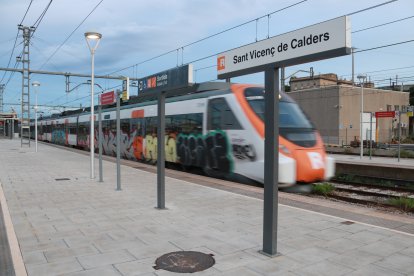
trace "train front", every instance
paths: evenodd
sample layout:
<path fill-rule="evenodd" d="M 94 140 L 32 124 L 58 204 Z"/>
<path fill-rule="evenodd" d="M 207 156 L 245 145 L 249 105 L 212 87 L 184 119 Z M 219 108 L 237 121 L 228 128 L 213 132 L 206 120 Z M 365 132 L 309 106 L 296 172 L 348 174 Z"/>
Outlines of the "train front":
<path fill-rule="evenodd" d="M 335 162 L 333 158 L 327 156 L 321 136 L 295 101 L 284 93 L 280 93 L 279 100 L 279 182 L 281 187 L 294 183 L 309 183 L 327 180 L 333 177 L 335 172 Z M 241 89 L 236 90 L 243 90 L 244 98 L 248 105 L 247 112 L 252 111 L 258 120 L 252 122 L 264 140 L 264 89 L 260 87 L 245 87 Z"/>

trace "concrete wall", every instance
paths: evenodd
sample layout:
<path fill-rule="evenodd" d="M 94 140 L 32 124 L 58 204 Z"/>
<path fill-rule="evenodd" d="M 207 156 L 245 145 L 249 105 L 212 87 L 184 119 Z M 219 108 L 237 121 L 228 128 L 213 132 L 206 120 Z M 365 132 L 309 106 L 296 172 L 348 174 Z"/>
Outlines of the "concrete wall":
<path fill-rule="evenodd" d="M 288 93 L 292 98 L 296 100 L 315 126 L 320 132 L 325 143 L 338 144 L 339 112 L 338 114 L 339 100 L 339 91 L 337 86 L 333 86 L 329 87 L 296 91 Z"/>

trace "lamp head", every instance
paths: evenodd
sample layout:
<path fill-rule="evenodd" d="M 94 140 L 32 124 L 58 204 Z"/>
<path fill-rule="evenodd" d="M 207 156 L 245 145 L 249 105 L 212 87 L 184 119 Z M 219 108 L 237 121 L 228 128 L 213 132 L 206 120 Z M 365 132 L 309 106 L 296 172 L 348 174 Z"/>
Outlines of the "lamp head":
<path fill-rule="evenodd" d="M 40 82 L 36 81 L 33 81 L 32 84 L 32 86 L 37 87 L 39 87 L 40 86 Z"/>
<path fill-rule="evenodd" d="M 99 33 L 95 32 L 86 32 L 84 35 L 91 53 L 94 53 L 99 44 L 99 42 L 102 37 L 103 36 Z"/>
<path fill-rule="evenodd" d="M 101 39 L 102 35 L 100 33 L 94 32 L 87 32 L 84 34 L 86 39 L 95 40 L 97 40 Z"/>

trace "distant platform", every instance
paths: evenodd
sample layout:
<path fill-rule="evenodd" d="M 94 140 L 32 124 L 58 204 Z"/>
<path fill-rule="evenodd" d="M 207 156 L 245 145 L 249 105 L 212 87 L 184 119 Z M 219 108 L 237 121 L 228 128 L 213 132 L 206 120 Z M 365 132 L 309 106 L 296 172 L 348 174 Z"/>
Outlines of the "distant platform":
<path fill-rule="evenodd" d="M 398 163 L 398 158 L 388 157 L 381 157 L 373 156 L 370 160 L 369 156 L 363 156 L 362 159 L 357 155 L 330 154 L 330 156 L 336 159 L 336 174 L 341 173 L 350 174 L 373 177 L 387 179 L 393 179 L 405 181 L 412 181 L 414 186 L 414 159 L 406 158 L 401 158 Z"/>

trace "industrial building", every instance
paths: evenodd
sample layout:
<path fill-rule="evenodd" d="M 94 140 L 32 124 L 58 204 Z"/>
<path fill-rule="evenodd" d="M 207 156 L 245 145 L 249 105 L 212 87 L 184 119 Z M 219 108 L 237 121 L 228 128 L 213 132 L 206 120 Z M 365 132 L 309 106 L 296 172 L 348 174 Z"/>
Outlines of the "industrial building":
<path fill-rule="evenodd" d="M 365 84 L 363 89 L 357 86 L 352 86 L 352 81 L 338 80 L 336 74 L 326 74 L 312 77 L 298 78 L 291 78 L 290 83 L 291 91 L 287 93 L 296 100 L 320 132 L 325 143 L 333 145 L 349 145 L 352 140 L 360 141 L 360 119 L 361 103 L 362 99 L 361 95 L 363 90 L 363 125 L 362 140 L 370 140 L 370 129 L 372 140 L 382 143 L 389 143 L 398 139 L 398 126 L 399 118 L 398 113 L 401 112 L 401 137 L 403 139 L 409 135 L 409 118 L 406 113 L 409 102 L 409 93 L 396 91 L 377 89 L 373 88 L 373 84 L 369 82 Z M 381 111 L 397 111 L 395 118 L 380 118 L 376 119 L 372 114 Z"/>

